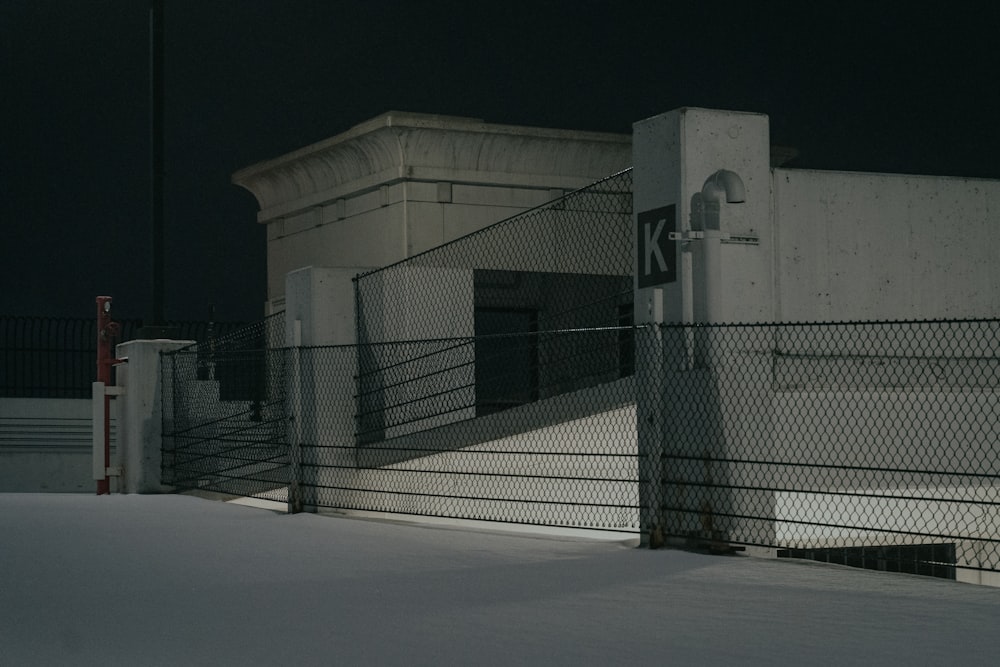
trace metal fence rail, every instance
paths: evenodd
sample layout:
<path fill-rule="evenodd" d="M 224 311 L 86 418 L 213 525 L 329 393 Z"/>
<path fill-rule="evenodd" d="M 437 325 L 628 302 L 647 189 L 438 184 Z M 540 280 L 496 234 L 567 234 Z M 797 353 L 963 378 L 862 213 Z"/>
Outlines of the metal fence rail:
<path fill-rule="evenodd" d="M 97 324 L 95 318 L 72 318 L 0 316 L 0 397 L 35 398 L 91 398 L 91 383 L 96 375 Z M 182 339 L 206 341 L 246 326 L 241 323 L 197 322 L 177 322 L 170 325 L 178 328 Z M 120 342 L 134 339 L 142 325 L 142 321 L 137 319 L 120 320 L 121 330 Z"/>
<path fill-rule="evenodd" d="M 951 577 L 964 570 L 1000 571 L 1000 321 L 686 326 L 594 329 L 321 348 L 289 348 L 267 351 L 263 398 L 257 418 L 251 403 L 227 400 L 196 378 L 196 350 L 166 355 L 174 396 L 163 459 L 176 467 L 175 484 L 288 499 L 293 507 L 323 507 L 629 531 L 648 530 L 652 519 L 666 540 L 710 547 L 752 545 L 775 548 L 788 555 Z M 215 364 L 240 362 L 237 352 L 215 351 Z M 490 354 L 500 354 L 508 363 L 490 364 Z M 519 354 L 532 362 L 517 371 Z"/>

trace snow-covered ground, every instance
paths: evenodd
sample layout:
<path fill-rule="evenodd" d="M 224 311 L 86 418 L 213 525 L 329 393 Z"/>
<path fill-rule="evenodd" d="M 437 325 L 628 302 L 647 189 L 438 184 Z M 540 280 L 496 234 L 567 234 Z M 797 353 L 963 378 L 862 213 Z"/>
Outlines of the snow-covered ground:
<path fill-rule="evenodd" d="M 0 665 L 366 665 L 815 664 L 1000 665 L 1000 589 L 804 562 L 635 549 L 616 542 L 506 534 L 307 515 L 283 515 L 261 509 L 182 496 L 0 495 Z"/>

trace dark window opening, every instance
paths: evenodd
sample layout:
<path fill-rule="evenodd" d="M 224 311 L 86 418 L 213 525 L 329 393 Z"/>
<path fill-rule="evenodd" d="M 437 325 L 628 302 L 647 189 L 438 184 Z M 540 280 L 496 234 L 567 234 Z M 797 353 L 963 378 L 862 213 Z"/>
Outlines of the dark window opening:
<path fill-rule="evenodd" d="M 940 544 L 900 545 L 814 549 L 789 549 L 778 554 L 784 557 L 799 558 L 874 570 L 915 574 L 950 579 L 955 579 L 956 552 L 954 543 Z"/>
<path fill-rule="evenodd" d="M 529 309 L 476 309 L 475 314 L 475 367 L 476 415 L 483 416 L 538 400 L 538 321 L 537 311 Z"/>

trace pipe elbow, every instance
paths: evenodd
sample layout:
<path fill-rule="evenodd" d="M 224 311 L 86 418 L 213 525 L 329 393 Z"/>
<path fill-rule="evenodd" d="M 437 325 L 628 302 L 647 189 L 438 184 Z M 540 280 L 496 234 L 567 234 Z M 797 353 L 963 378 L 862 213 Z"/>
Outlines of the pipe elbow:
<path fill-rule="evenodd" d="M 741 203 L 746 201 L 745 187 L 739 175 L 730 170 L 720 169 L 714 173 L 706 180 L 702 190 L 702 196 L 705 201 L 720 203 L 724 200 L 728 203 Z"/>

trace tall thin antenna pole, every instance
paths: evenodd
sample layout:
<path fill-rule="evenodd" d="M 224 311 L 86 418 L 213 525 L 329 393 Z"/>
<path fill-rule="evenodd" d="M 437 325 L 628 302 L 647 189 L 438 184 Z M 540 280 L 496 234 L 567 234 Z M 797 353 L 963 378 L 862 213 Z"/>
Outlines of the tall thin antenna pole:
<path fill-rule="evenodd" d="M 150 116 L 150 206 L 152 258 L 152 322 L 146 324 L 161 326 L 165 324 L 164 289 L 164 186 L 164 155 L 163 146 L 164 124 L 163 120 L 164 112 L 163 55 L 164 48 L 163 29 L 163 0 L 151 0 L 149 16 Z"/>

